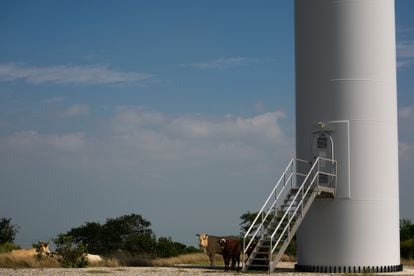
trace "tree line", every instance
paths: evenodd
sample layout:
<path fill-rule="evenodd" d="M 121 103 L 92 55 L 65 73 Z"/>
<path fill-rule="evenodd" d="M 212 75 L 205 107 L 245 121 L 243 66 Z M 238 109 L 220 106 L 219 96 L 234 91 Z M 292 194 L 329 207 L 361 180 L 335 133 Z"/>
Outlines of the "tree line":
<path fill-rule="evenodd" d="M 195 248 L 172 240 L 171 237 L 161 237 L 157 239 L 151 228 L 151 223 L 140 215 L 136 214 L 131 214 L 113 218 L 108 218 L 104 224 L 93 222 L 87 222 L 80 226 L 69 230 L 67 233 L 61 234 L 58 237 L 62 236 L 71 237 L 72 243 L 84 245 L 89 253 L 103 255 L 110 255 L 119 252 L 127 252 L 133 255 L 138 255 L 150 258 L 157 258 L 172 257 L 184 254 L 199 252 L 199 250 Z"/>
<path fill-rule="evenodd" d="M 103 255 L 110 255 L 121 252 L 130 254 L 134 256 L 139 256 L 147 258 L 158 258 L 173 257 L 184 254 L 200 252 L 197 248 L 174 241 L 169 237 L 161 237 L 157 238 L 151 228 L 151 223 L 138 214 L 130 214 L 114 218 L 108 218 L 104 224 L 96 222 L 87 222 L 64 233 L 60 233 L 53 241 L 56 245 L 56 252 L 61 255 L 79 255 L 83 253 L 87 253 Z M 18 248 L 14 243 L 15 237 L 19 230 L 19 226 L 11 224 L 11 218 L 0 218 L 0 252 L 3 252 Z"/>

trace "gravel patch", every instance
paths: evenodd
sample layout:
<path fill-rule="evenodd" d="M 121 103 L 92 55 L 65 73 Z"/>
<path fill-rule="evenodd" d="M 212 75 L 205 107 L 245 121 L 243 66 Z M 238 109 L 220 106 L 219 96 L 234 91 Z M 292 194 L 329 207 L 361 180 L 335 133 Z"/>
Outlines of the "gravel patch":
<path fill-rule="evenodd" d="M 117 268 L 99 267 L 83 268 L 79 269 L 73 268 L 68 269 L 62 268 L 25 269 L 0 269 L 0 275 L 17 275 L 21 276 L 38 275 L 46 276 L 63 275 L 87 275 L 91 276 L 96 275 L 148 275 L 152 276 L 159 275 L 163 276 L 186 275 L 244 275 L 261 276 L 270 275 L 267 273 L 243 273 L 229 272 L 225 273 L 222 268 L 216 268 L 212 269 L 204 267 L 196 267 L 188 265 L 181 265 L 183 266 L 169 267 L 115 267 Z M 273 276 L 297 276 L 304 275 L 308 276 L 323 275 L 342 275 L 340 274 L 328 274 L 304 273 L 294 272 L 293 267 L 294 263 L 282 263 L 277 272 L 270 274 Z M 404 271 L 396 273 L 379 273 L 373 275 L 414 275 L 414 267 L 404 267 Z"/>

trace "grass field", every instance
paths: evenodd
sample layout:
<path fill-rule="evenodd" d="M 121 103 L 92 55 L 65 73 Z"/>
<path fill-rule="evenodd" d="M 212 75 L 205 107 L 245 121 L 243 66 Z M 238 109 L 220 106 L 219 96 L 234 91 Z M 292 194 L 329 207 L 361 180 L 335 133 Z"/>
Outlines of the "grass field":
<path fill-rule="evenodd" d="M 120 254 L 104 258 L 103 262 L 92 265 L 94 266 L 114 267 L 131 266 L 140 266 L 157 267 L 172 266 L 180 264 L 189 264 L 203 266 L 209 266 L 209 259 L 207 255 L 203 253 L 196 253 L 192 254 L 188 254 L 170 258 L 149 259 L 138 256 L 134 256 L 127 254 Z M 61 266 L 57 259 L 50 257 L 37 258 L 35 257 L 17 257 L 7 253 L 0 253 L 0 268 L 57 268 Z M 223 265 L 223 261 L 221 255 L 216 255 L 215 262 L 218 265 Z"/>
<path fill-rule="evenodd" d="M 60 267 L 60 264 L 56 259 L 52 258 L 47 258 L 25 257 L 19 257 L 13 256 L 7 253 L 1 253 L 0 256 L 0 267 L 3 268 L 56 268 Z"/>
<path fill-rule="evenodd" d="M 408 259 L 410 260 L 404 259 L 402 259 L 401 262 L 403 265 L 408 266 L 413 266 L 414 268 L 414 259 Z"/>
<path fill-rule="evenodd" d="M 154 267 L 170 267 L 184 264 L 203 267 L 209 267 L 209 257 L 204 253 L 195 253 L 193 254 L 188 254 L 170 258 L 148 259 L 138 256 L 134 256 L 126 254 L 120 254 L 104 258 L 104 261 L 93 265 L 99 267 L 135 267 L 139 266 Z M 25 257 L 25 258 L 13 256 L 7 253 L 0 253 L 0 268 L 58 268 L 62 266 L 60 264 L 56 259 L 49 257 L 38 258 L 34 257 Z M 215 265 L 219 266 L 223 266 L 223 261 L 222 256 L 216 254 L 215 261 Z M 405 266 L 414 266 L 414 260 L 402 260 L 402 264 Z M 293 258 L 286 256 L 281 261 L 294 262 Z"/>

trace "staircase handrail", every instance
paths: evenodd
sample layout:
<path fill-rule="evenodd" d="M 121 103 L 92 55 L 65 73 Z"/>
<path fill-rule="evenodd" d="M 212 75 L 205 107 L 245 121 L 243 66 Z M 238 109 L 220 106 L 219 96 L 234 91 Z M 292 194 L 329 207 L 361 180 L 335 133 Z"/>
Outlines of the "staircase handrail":
<path fill-rule="evenodd" d="M 314 169 L 315 168 L 318 161 L 319 161 L 319 156 L 313 164 L 307 175 L 298 189 L 298 190 L 295 195 L 295 196 L 289 206 L 284 213 L 277 226 L 273 232 L 271 236 L 271 240 L 273 239 L 275 235 L 285 218 L 289 212 L 298 195 L 303 189 L 304 184 L 306 183 L 311 173 Z"/>
<path fill-rule="evenodd" d="M 257 221 L 262 214 L 272 196 L 275 192 L 279 185 L 285 177 L 285 176 L 289 170 L 289 168 L 293 165 L 294 159 L 295 158 L 292 158 L 286 167 L 278 181 L 270 193 L 265 202 L 262 206 L 260 210 L 257 214 L 254 220 L 247 231 L 246 232 L 244 236 L 244 239 L 246 239 L 249 235 L 252 230 L 256 224 Z M 258 229 L 261 228 L 262 225 L 264 220 L 262 220 L 262 222 Z"/>
<path fill-rule="evenodd" d="M 270 193 L 268 197 L 260 210 L 256 216 L 256 217 L 246 233 L 245 233 L 243 241 L 243 253 L 245 254 L 264 224 L 271 211 L 284 191 L 286 185 L 291 179 L 293 175 L 299 175 L 306 176 L 296 172 L 296 165 L 295 167 L 296 162 L 300 162 L 308 164 L 309 162 L 305 160 L 296 158 L 292 158 L 286 167 L 278 181 Z M 263 212 L 273 195 L 276 191 L 279 186 L 282 182 L 283 180 L 283 188 L 280 190 L 272 204 L 268 209 L 265 216 L 263 218 Z M 260 216 L 262 216 L 262 220 L 246 246 L 245 241 L 249 237 L 250 233 L 255 226 Z M 286 180 L 286 176 L 289 171 L 291 172 Z"/>
<path fill-rule="evenodd" d="M 300 206 L 304 204 L 304 200 L 302 197 L 302 199 L 293 213 L 289 218 L 288 222 L 282 232 L 280 233 L 279 238 L 275 243 L 275 244 L 272 248 L 271 252 L 273 255 L 273 253 L 277 247 L 283 236 L 288 229 L 288 227 L 291 222 L 296 215 L 298 211 Z M 271 239 L 271 245 L 275 234 L 278 229 L 283 221 L 288 212 L 290 211 L 292 204 L 297 197 L 299 193 L 303 190 L 303 187 L 300 187 L 297 193 L 285 214 L 278 225 L 276 229 L 272 234 Z M 319 174 L 319 172 L 317 172 L 312 179 L 311 183 L 304 194 L 303 195 L 304 198 L 308 193 L 311 187 Z"/>
<path fill-rule="evenodd" d="M 326 172 L 319 172 L 319 164 L 321 160 L 331 162 L 336 164 L 336 160 L 334 160 L 322 157 L 318 157 L 315 161 L 312 166 L 299 188 L 294 197 L 285 212 L 277 226 L 273 232 L 270 239 L 271 243 L 271 250 L 268 254 L 271 256 L 278 245 L 281 239 L 288 228 L 291 222 L 296 215 L 298 211 L 300 206 L 304 205 L 304 200 L 308 194 L 315 182 L 320 173 L 323 174 L 331 175 L 336 177 L 336 174 L 331 174 Z M 302 198 L 291 217 L 289 218 L 288 222 L 283 230 L 280 235 L 274 246 L 272 246 L 272 242 L 283 221 L 284 221 L 289 212 L 291 211 L 293 204 L 299 195 L 303 190 L 309 178 L 312 174 L 312 172 L 314 173 L 310 183 L 305 191 L 302 195 Z M 315 168 L 318 168 L 316 172 L 314 172 Z M 336 173 L 336 168 L 334 172 Z"/>

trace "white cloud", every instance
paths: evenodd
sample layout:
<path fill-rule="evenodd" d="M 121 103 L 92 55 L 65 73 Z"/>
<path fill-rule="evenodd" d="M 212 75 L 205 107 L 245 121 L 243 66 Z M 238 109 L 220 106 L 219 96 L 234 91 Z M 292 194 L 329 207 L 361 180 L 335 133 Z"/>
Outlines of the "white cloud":
<path fill-rule="evenodd" d="M 31 150 L 39 150 L 41 151 L 50 149 L 55 150 L 71 151 L 76 150 L 82 148 L 85 144 L 84 138 L 85 134 L 81 132 L 62 134 L 42 134 L 36 131 L 33 130 L 29 131 L 16 132 L 9 136 L 5 140 L 5 144 L 12 148 L 17 148 L 22 151 Z"/>
<path fill-rule="evenodd" d="M 43 102 L 47 104 L 51 104 L 60 103 L 65 101 L 65 98 L 61 96 L 57 96 L 59 97 L 55 97 L 44 99 Z"/>
<path fill-rule="evenodd" d="M 258 143 L 270 145 L 274 145 L 282 142 L 286 137 L 279 125 L 279 121 L 286 116 L 282 111 L 270 112 L 247 118 L 240 117 L 226 116 L 223 118 L 212 118 L 190 115 L 175 117 L 168 116 L 162 113 L 139 108 L 126 108 L 119 112 L 114 118 L 112 122 L 112 129 L 118 132 L 141 132 L 150 130 L 156 132 L 170 140 L 182 140 L 185 142 L 202 142 L 208 141 L 212 143 L 218 142 L 235 141 L 242 141 L 246 143 Z"/>
<path fill-rule="evenodd" d="M 405 69 L 410 67 L 414 65 L 414 41 L 401 41 L 397 42 L 397 67 L 400 69 Z"/>
<path fill-rule="evenodd" d="M 407 58 L 413 58 L 414 56 L 414 41 L 399 41 L 397 44 L 397 53 L 398 57 Z"/>
<path fill-rule="evenodd" d="M 406 69 L 412 67 L 414 64 L 414 59 L 402 59 L 404 60 L 399 59 L 398 61 L 397 59 L 397 68 L 400 69 Z"/>
<path fill-rule="evenodd" d="M 399 152 L 401 164 L 402 168 L 408 164 L 411 165 L 414 161 L 414 106 L 406 106 L 399 109 Z M 403 174 L 407 174 L 407 171 L 402 171 Z"/>
<path fill-rule="evenodd" d="M 404 107 L 399 109 L 399 118 L 401 119 L 405 119 L 409 118 L 414 115 L 414 107 L 412 106 L 407 106 L 409 107 Z"/>
<path fill-rule="evenodd" d="M 280 140 L 284 138 L 284 134 L 278 124 L 280 119 L 281 119 L 285 116 L 283 112 L 277 111 L 262 114 L 248 118 L 238 117 L 227 117 L 219 120 L 215 120 L 206 118 L 192 117 L 182 117 L 174 119 L 168 126 L 169 132 L 177 136 L 201 139 L 205 139 L 238 140 L 244 140 L 251 139 L 250 141 L 273 144 L 280 142 Z"/>
<path fill-rule="evenodd" d="M 406 161 L 408 160 L 413 161 L 414 157 L 414 146 L 410 144 L 403 142 L 400 141 L 399 144 L 399 152 L 400 160 L 402 161 Z"/>
<path fill-rule="evenodd" d="M 288 139 L 279 122 L 286 116 L 282 111 L 269 112 L 249 117 L 233 116 L 229 115 L 222 117 L 210 117 L 195 115 L 172 116 L 164 113 L 140 107 L 121 107 L 108 123 L 104 122 L 94 129 L 98 134 L 81 132 L 65 133 L 44 133 L 34 130 L 16 132 L 6 137 L 3 147 L 17 148 L 23 150 L 37 151 L 41 154 L 50 151 L 60 150 L 67 151 L 75 151 L 79 149 L 88 149 L 98 155 L 109 154 L 105 159 L 109 162 L 112 158 L 132 159 L 139 163 L 154 160 L 160 164 L 168 160 L 181 160 L 181 162 L 195 163 L 201 160 L 216 163 L 227 161 L 236 163 L 268 159 L 270 154 L 276 154 L 286 156 L 290 154 L 287 149 Z M 68 108 L 64 113 L 67 117 L 85 116 L 89 114 L 89 106 L 77 104 Z"/>
<path fill-rule="evenodd" d="M 261 113 L 265 110 L 265 106 L 263 102 L 261 101 L 257 101 L 259 102 L 256 102 L 254 109 L 256 113 Z"/>
<path fill-rule="evenodd" d="M 256 58 L 238 57 L 229 57 L 227 58 L 219 58 L 217 59 L 204 62 L 195 63 L 187 64 L 183 65 L 186 67 L 191 67 L 201 69 L 209 69 L 222 70 L 239 67 L 244 66 L 251 64 L 258 63 L 263 63 L 274 62 L 274 60 L 272 59 L 260 59 Z"/>
<path fill-rule="evenodd" d="M 399 110 L 399 120 L 398 122 L 400 144 L 402 142 L 408 145 L 410 145 L 408 144 L 414 145 L 414 106 L 404 106 L 406 107 L 401 107 Z"/>
<path fill-rule="evenodd" d="M 71 106 L 67 109 L 67 110 L 63 112 L 63 117 L 67 118 L 71 118 L 84 116 L 88 116 L 90 112 L 90 109 L 88 105 L 80 104 L 75 104 Z"/>
<path fill-rule="evenodd" d="M 414 27 L 413 27 L 397 26 L 397 32 L 400 33 L 409 33 L 414 32 Z"/>
<path fill-rule="evenodd" d="M 262 163 L 269 164 L 273 162 L 273 158 L 280 158 L 289 159 L 291 153 L 288 144 L 288 139 L 280 126 L 280 120 L 286 116 L 280 111 L 266 113 L 246 118 L 229 116 L 213 118 L 195 115 L 172 116 L 151 110 L 130 107 L 118 112 L 111 122 L 112 135 L 111 143 L 117 146 L 117 151 L 126 153 L 123 155 L 145 156 L 144 164 L 149 160 L 162 164 L 167 161 L 166 166 L 190 166 L 201 163 L 209 163 L 205 166 L 215 167 L 229 163 L 233 164 L 250 163 L 254 160 L 259 163 L 244 170 L 256 170 Z M 157 173 L 151 168 L 152 173 Z"/>
<path fill-rule="evenodd" d="M 128 72 L 118 71 L 103 65 L 76 66 L 70 65 L 64 65 L 41 67 L 34 67 L 24 66 L 13 63 L 7 63 L 5 64 L 0 64 L 0 81 L 10 81 L 23 80 L 29 83 L 36 84 L 43 84 L 47 83 L 58 84 L 72 84 L 93 85 L 114 84 L 112 85 L 133 84 L 140 84 L 153 78 L 154 76 L 146 73 Z"/>
<path fill-rule="evenodd" d="M 141 107 L 134 107 L 122 106 L 124 107 L 119 107 L 117 113 L 112 120 L 112 126 L 113 130 L 120 132 L 124 131 L 128 131 L 136 129 L 140 127 L 147 126 L 157 127 L 162 124 L 167 120 L 166 116 L 162 113 L 155 111 L 149 110 L 145 108 Z"/>

